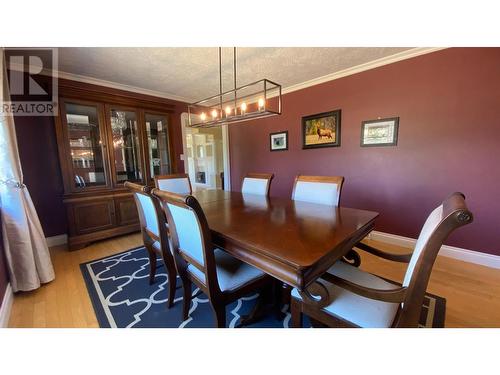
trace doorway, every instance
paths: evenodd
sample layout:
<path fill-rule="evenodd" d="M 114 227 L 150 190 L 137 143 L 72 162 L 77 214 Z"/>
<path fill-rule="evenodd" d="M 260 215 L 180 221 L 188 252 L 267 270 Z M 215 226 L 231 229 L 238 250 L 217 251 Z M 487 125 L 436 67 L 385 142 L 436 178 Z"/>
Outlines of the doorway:
<path fill-rule="evenodd" d="M 227 125 L 210 128 L 190 128 L 188 125 L 188 114 L 183 112 L 181 116 L 183 144 L 183 154 L 181 158 L 184 162 L 184 166 L 185 172 L 189 174 L 192 186 L 194 191 L 205 189 L 221 189 L 229 191 L 231 189 L 230 182 L 229 143 Z"/>

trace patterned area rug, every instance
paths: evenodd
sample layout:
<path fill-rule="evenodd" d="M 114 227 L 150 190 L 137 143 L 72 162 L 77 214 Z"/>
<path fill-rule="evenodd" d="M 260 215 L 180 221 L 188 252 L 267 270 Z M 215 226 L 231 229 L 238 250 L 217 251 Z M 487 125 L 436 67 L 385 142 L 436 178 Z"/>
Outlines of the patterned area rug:
<path fill-rule="evenodd" d="M 215 326 L 213 314 L 207 297 L 196 288 L 193 288 L 193 296 L 190 311 L 190 319 L 181 322 L 182 310 L 182 286 L 179 278 L 174 306 L 170 309 L 166 307 L 168 288 L 168 277 L 160 260 L 154 285 L 149 285 L 149 259 L 145 248 L 141 247 L 118 254 L 86 263 L 81 264 L 80 266 L 100 327 L 170 328 L 179 327 L 210 328 Z M 440 297 L 427 294 L 423 304 L 420 322 L 422 327 L 443 327 L 445 314 L 445 299 Z M 258 297 L 258 293 L 242 298 L 226 307 L 227 319 L 227 325 L 232 328 L 238 326 L 240 317 L 250 312 Z M 283 311 L 285 318 L 279 321 L 273 313 L 248 327 L 263 328 L 288 328 L 291 316 L 286 306 Z M 305 318 L 304 327 L 310 326 L 309 321 Z"/>

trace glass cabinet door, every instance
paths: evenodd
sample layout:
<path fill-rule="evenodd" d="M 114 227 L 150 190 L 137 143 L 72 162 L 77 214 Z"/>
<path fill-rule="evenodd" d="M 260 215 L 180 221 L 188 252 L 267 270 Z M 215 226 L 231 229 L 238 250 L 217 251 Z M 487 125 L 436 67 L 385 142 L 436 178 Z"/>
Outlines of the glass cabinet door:
<path fill-rule="evenodd" d="M 104 145 L 101 137 L 101 127 L 99 121 L 99 113 L 98 106 L 64 102 L 66 129 L 68 137 L 71 162 L 71 167 L 72 174 L 70 183 L 76 190 L 91 187 L 108 186 L 106 171 Z"/>
<path fill-rule="evenodd" d="M 152 179 L 157 175 L 163 175 L 172 173 L 172 169 L 170 157 L 168 127 L 168 118 L 164 115 L 145 113 L 146 132 L 147 140 L 147 147 L 149 155 L 149 168 L 150 178 Z"/>
<path fill-rule="evenodd" d="M 128 110 L 110 109 L 111 134 L 114 160 L 114 171 L 117 183 L 123 183 L 127 181 L 137 182 L 142 181 L 142 172 L 140 146 L 140 136 L 137 121 L 137 112 Z"/>

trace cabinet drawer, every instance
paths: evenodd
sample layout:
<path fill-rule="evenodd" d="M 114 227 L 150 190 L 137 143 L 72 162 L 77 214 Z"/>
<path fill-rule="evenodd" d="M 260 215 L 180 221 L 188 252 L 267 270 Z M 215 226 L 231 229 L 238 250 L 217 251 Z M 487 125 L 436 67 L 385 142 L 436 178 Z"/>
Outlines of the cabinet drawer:
<path fill-rule="evenodd" d="M 71 210 L 74 221 L 74 226 L 75 234 L 84 234 L 111 228 L 116 226 L 115 213 L 115 208 L 113 199 L 107 200 L 100 200 L 82 203 L 76 203 L 71 205 Z"/>

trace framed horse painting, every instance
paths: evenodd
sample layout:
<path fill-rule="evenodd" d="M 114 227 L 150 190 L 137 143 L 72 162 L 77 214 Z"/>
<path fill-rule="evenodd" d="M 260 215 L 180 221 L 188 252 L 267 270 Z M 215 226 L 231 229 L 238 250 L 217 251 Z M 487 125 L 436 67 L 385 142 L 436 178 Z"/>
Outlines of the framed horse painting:
<path fill-rule="evenodd" d="M 303 117 L 302 119 L 303 149 L 326 147 L 336 147 L 340 146 L 340 136 L 341 114 L 341 109 L 332 111 Z"/>

